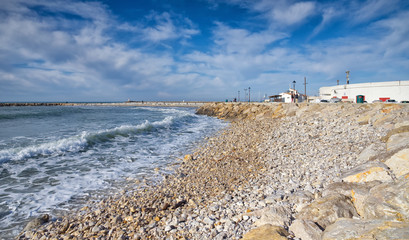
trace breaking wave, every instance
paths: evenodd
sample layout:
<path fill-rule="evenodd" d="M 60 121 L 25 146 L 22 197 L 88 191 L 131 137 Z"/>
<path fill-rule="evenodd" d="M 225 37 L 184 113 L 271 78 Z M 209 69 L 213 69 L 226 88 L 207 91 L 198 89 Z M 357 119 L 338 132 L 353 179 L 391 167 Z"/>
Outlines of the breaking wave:
<path fill-rule="evenodd" d="M 85 131 L 78 135 L 36 145 L 8 149 L 0 151 L 0 163 L 16 160 L 21 160 L 29 158 L 42 157 L 60 155 L 70 152 L 77 152 L 84 151 L 88 148 L 96 144 L 101 143 L 108 142 L 118 137 L 127 137 L 145 132 L 153 131 L 165 127 L 171 126 L 175 121 L 175 117 L 171 116 L 167 116 L 163 120 L 154 122 L 152 123 L 147 120 L 143 123 L 138 125 L 123 125 L 115 128 L 102 130 L 94 132 Z"/>

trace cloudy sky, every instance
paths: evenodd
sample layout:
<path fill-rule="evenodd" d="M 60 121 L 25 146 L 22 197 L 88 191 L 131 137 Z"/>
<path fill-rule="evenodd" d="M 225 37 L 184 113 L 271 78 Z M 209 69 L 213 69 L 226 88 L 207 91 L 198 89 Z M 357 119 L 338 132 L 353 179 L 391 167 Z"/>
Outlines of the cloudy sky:
<path fill-rule="evenodd" d="M 296 88 L 304 92 L 304 75 L 307 79 L 307 94 L 316 95 L 320 86 L 336 85 L 337 80 L 344 84 L 346 77 L 345 70 L 351 70 L 350 83 L 409 80 L 409 0 L 378 0 L 302 1 L 280 0 L 118 0 L 83 1 L 69 0 L 1 0 L 0 9 L 0 101 L 107 101 L 146 100 L 220 100 L 236 98 L 239 90 L 243 100 L 246 88 L 250 87 L 252 100 L 259 100 L 264 94 L 271 95 L 287 90 L 291 82 L 296 81 Z"/>

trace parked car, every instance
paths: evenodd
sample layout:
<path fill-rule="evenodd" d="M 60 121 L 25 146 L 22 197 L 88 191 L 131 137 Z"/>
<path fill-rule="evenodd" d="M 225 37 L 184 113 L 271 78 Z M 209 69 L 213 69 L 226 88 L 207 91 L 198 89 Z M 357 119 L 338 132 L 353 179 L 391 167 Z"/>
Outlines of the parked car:
<path fill-rule="evenodd" d="M 341 102 L 341 99 L 339 98 L 332 98 L 328 101 L 331 103 L 336 103 Z"/>
<path fill-rule="evenodd" d="M 401 103 L 409 103 L 409 101 L 407 100 L 402 100 Z"/>
<path fill-rule="evenodd" d="M 387 99 L 386 102 L 391 103 L 396 103 L 396 100 L 392 99 Z"/>
<path fill-rule="evenodd" d="M 379 100 L 375 100 L 371 103 L 381 103 L 383 101 Z"/>
<path fill-rule="evenodd" d="M 328 103 L 328 100 L 322 99 L 319 101 L 322 103 Z"/>

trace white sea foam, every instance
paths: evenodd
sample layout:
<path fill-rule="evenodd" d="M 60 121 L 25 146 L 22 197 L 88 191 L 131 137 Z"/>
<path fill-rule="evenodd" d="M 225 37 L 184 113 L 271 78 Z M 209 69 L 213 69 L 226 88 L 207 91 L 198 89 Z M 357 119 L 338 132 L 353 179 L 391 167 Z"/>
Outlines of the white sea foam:
<path fill-rule="evenodd" d="M 78 203 L 78 199 L 85 198 L 92 194 L 103 192 L 113 188 L 123 186 L 124 179 L 131 178 L 154 177 L 156 167 L 162 169 L 176 157 L 181 157 L 185 152 L 188 144 L 211 132 L 216 128 L 220 127 L 220 121 L 202 116 L 196 116 L 191 109 L 153 108 L 143 112 L 139 109 L 123 108 L 112 109 L 102 108 L 91 108 L 86 112 L 68 119 L 78 122 L 67 122 L 68 128 L 63 124 L 61 130 L 53 126 L 52 130 L 54 134 L 39 132 L 37 138 L 35 134 L 28 136 L 18 133 L 24 137 L 12 139 L 1 139 L 5 146 L 14 146 L 0 150 L 0 173 L 8 176 L 0 180 L 0 209 L 6 209 L 6 215 L 0 216 L 0 221 L 5 224 L 0 227 L 0 236 L 11 228 L 15 235 L 22 227 L 22 223 L 29 217 L 44 213 L 49 213 L 54 209 L 68 209 Z M 97 116 L 91 114 L 93 109 L 102 114 Z M 60 119 L 52 119 L 51 124 L 56 123 Z M 40 129 L 34 123 L 29 127 Z M 44 126 L 43 122 L 39 122 L 40 126 Z M 100 126 L 106 126 L 102 130 Z M 79 128 L 77 132 L 72 131 Z"/>
<path fill-rule="evenodd" d="M 57 154 L 61 154 L 65 152 L 76 152 L 83 149 L 87 144 L 87 140 L 82 137 L 75 136 L 67 138 L 41 144 L 24 147 L 21 147 L 3 150 L 0 151 L 0 163 L 5 162 L 11 160 L 21 160 L 27 158 L 35 157 L 40 156 L 47 156 Z"/>
<path fill-rule="evenodd" d="M 0 163 L 12 160 L 20 160 L 33 157 L 59 155 L 69 152 L 78 152 L 87 148 L 88 146 L 103 142 L 109 141 L 119 136 L 127 137 L 131 134 L 137 134 L 137 133 L 159 127 L 168 126 L 173 123 L 174 117 L 172 116 L 166 116 L 163 120 L 154 122 L 152 123 L 147 120 L 143 123 L 138 125 L 124 125 L 110 129 L 106 129 L 94 132 L 89 132 L 85 131 L 78 135 L 45 143 L 25 147 L 13 148 L 0 151 Z"/>

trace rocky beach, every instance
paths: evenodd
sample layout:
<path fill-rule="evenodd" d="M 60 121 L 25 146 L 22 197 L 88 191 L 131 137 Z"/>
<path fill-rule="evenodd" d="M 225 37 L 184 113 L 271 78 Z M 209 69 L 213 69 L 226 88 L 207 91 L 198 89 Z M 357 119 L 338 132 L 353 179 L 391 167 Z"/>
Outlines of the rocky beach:
<path fill-rule="evenodd" d="M 214 136 L 203 141 L 197 149 L 175 163 L 173 174 L 165 175 L 159 184 L 150 182 L 136 182 L 110 198 L 94 200 L 81 209 L 66 216 L 40 216 L 29 223 L 17 239 L 330 239 L 409 239 L 409 104 L 353 104 L 347 103 L 327 104 L 233 103 L 209 103 L 198 108 L 197 113 L 216 117 L 230 121 L 228 127 Z"/>

